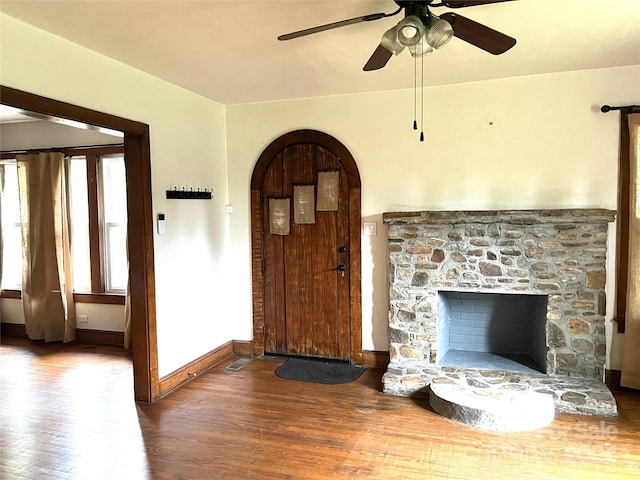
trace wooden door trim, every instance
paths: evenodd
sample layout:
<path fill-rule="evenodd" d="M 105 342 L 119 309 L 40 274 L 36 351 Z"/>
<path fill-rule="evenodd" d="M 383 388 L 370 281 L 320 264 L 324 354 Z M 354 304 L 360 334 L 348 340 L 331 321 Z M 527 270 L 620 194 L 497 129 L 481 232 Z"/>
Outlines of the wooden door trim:
<path fill-rule="evenodd" d="M 292 145 L 300 143 L 313 144 L 329 150 L 340 160 L 345 170 L 349 182 L 350 260 L 350 287 L 351 315 L 350 319 L 351 341 L 350 359 L 352 363 L 362 364 L 362 304 L 361 281 L 361 184 L 359 172 L 354 158 L 345 146 L 331 135 L 315 130 L 304 129 L 287 133 L 278 138 L 263 150 L 257 161 L 252 174 L 250 198 L 251 204 L 251 240 L 253 331 L 253 354 L 257 356 L 263 355 L 265 342 L 263 237 L 262 206 L 261 190 L 265 174 L 272 160 L 278 152 Z"/>
<path fill-rule="evenodd" d="M 150 155 L 149 126 L 145 124 L 37 95 L 5 86 L 0 85 L 0 95 L 1 103 L 21 109 L 52 116 L 69 119 L 124 132 L 125 158 L 127 181 L 128 235 L 129 251 L 137 253 L 131 256 L 129 269 L 131 300 L 132 328 L 132 347 L 135 399 L 144 402 L 152 402 L 160 399 L 160 385 L 158 371 L 155 300 L 155 285 Z"/>

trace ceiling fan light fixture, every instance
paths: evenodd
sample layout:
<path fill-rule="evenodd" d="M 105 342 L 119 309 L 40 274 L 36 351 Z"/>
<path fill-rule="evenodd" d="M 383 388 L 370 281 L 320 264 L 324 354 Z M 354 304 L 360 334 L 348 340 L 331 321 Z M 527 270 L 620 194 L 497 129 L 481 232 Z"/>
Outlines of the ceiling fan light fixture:
<path fill-rule="evenodd" d="M 454 31 L 452 27 L 448 22 L 437 17 L 431 14 L 425 36 L 427 43 L 436 49 L 440 49 L 450 41 L 454 34 Z"/>
<path fill-rule="evenodd" d="M 407 46 L 414 45 L 420 42 L 425 30 L 424 24 L 422 22 L 416 15 L 409 15 L 399 22 L 396 28 L 398 40 L 402 45 Z"/>
<path fill-rule="evenodd" d="M 409 46 L 408 48 L 410 52 L 413 57 L 421 57 L 432 52 L 433 52 L 433 47 L 426 42 L 428 41 L 424 40 L 414 45 Z"/>
<path fill-rule="evenodd" d="M 399 42 L 398 37 L 396 25 L 385 32 L 382 37 L 381 41 L 381 45 L 395 55 L 397 55 L 403 51 L 405 47 Z"/>

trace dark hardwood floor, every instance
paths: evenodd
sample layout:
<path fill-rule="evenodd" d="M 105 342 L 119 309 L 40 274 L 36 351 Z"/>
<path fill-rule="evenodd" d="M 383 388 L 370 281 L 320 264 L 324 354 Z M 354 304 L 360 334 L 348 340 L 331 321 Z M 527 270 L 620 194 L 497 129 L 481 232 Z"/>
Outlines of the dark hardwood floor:
<path fill-rule="evenodd" d="M 640 478 L 640 394 L 627 391 L 615 391 L 621 414 L 616 418 L 558 415 L 551 426 L 533 432 L 502 434 L 487 432 L 453 423 L 431 411 L 425 401 L 380 394 L 382 370 L 368 369 L 358 381 L 342 385 L 321 385 L 282 380 L 273 373 L 279 361 L 255 359 L 238 371 L 224 369 L 233 359 L 223 362 L 154 405 L 134 404 L 132 366 L 127 353 L 116 347 L 33 343 L 25 339 L 3 338 L 0 348 L 1 479 L 348 479 L 352 478 L 391 479 L 625 479 Z"/>

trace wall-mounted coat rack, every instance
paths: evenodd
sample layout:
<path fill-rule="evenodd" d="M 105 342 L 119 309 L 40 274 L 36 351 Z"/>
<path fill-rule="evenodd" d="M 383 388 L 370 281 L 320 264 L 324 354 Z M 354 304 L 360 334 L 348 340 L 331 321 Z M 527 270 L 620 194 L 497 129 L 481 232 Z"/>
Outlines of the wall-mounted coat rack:
<path fill-rule="evenodd" d="M 198 189 L 191 188 L 187 189 L 183 187 L 184 188 L 170 190 L 166 190 L 166 199 L 200 199 L 211 200 L 213 197 L 213 189 L 206 189 L 196 188 Z"/>

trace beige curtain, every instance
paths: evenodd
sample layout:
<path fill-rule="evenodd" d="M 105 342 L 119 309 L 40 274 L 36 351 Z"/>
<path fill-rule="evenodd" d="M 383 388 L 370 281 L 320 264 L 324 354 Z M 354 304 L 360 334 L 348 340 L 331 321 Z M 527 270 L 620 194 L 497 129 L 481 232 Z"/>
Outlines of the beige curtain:
<path fill-rule="evenodd" d="M 62 153 L 40 153 L 17 156 L 22 230 L 23 263 L 22 298 L 26 330 L 29 338 L 36 340 L 69 342 L 75 340 L 76 317 L 73 296 L 73 288 L 70 245 L 70 220 L 69 216 L 65 161 Z"/>
<path fill-rule="evenodd" d="M 0 289 L 2 284 L 3 268 L 3 243 L 2 224 L 1 199 L 0 201 Z M 0 198 L 1 198 L 4 190 L 4 180 L 5 174 L 4 165 L 0 164 Z M 0 301 L 0 323 L 2 318 L 1 298 Z"/>
<path fill-rule="evenodd" d="M 621 385 L 629 388 L 640 389 L 640 176 L 640 114 L 629 114 L 628 118 L 630 145 L 629 151 L 630 173 L 629 240 L 627 303 L 626 309 Z"/>

